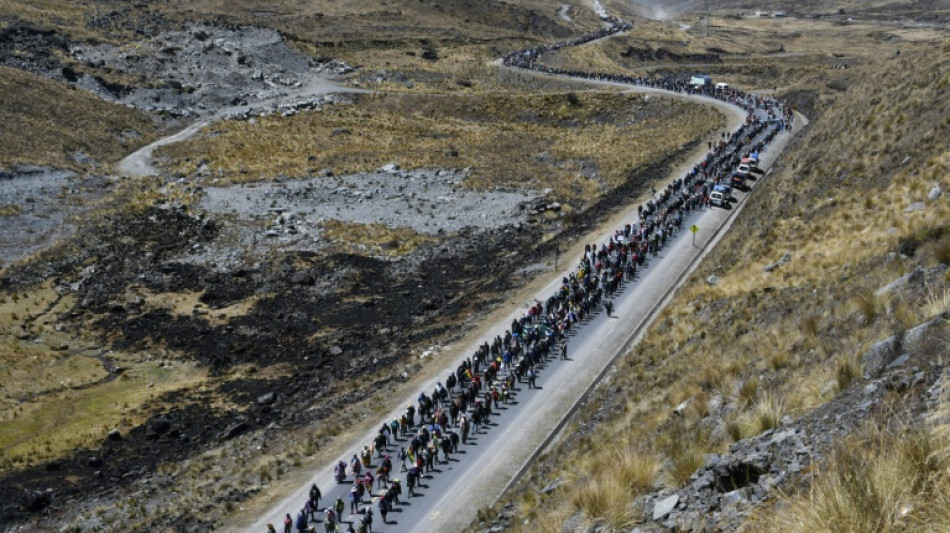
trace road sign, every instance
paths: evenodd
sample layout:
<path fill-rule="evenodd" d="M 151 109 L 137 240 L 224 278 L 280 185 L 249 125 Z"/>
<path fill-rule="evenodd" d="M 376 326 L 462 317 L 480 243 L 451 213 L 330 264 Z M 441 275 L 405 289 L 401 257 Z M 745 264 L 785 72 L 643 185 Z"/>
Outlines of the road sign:
<path fill-rule="evenodd" d="M 692 245 L 695 246 L 695 240 L 696 234 L 699 230 L 698 226 L 694 224 L 690 226 L 689 230 L 691 231 L 692 235 Z"/>

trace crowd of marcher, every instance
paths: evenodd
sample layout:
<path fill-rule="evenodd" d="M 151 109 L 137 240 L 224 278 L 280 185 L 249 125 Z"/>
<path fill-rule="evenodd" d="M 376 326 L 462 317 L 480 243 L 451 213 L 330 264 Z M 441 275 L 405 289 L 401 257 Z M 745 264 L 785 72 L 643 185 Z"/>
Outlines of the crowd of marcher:
<path fill-rule="evenodd" d="M 616 230 L 604 244 L 587 244 L 576 266 L 563 277 L 557 290 L 544 301 L 537 301 L 502 333 L 481 345 L 430 392 L 423 391 L 396 418 L 382 423 L 371 443 L 365 445 L 359 453 L 337 463 L 334 476 L 338 484 L 350 485 L 346 503 L 341 496 L 321 507 L 322 493 L 314 484 L 295 519 L 288 513 L 284 520 L 284 533 L 313 530 L 309 523 L 322 521 L 326 532 L 337 532 L 345 523 L 348 532 L 371 532 L 375 511 L 386 524 L 388 512 L 404 497 L 402 476 L 405 480 L 405 498 L 415 497 L 418 486 L 474 436 L 487 431 L 499 409 L 513 399 L 520 383 L 535 389 L 542 367 L 554 358 L 567 359 L 569 333 L 593 316 L 603 303 L 609 317 L 614 307 L 610 299 L 676 235 L 691 212 L 709 207 L 712 188 L 729 177 L 744 156 L 763 151 L 779 131 L 790 126 L 791 112 L 774 100 L 735 90 L 706 93 L 746 109 L 746 121 L 733 133 L 723 133 L 718 142 L 710 142 L 708 154 L 683 177 L 674 180 L 660 191 L 652 190 L 650 199 L 638 207 L 636 219 Z M 548 73 L 689 92 L 693 90 L 686 84 L 670 79 L 565 71 L 544 66 L 538 60 L 542 53 L 595 40 L 631 28 L 630 23 L 606 16 L 609 27 L 586 36 L 509 54 L 503 59 L 506 65 Z M 342 520 L 348 507 L 352 519 Z"/>

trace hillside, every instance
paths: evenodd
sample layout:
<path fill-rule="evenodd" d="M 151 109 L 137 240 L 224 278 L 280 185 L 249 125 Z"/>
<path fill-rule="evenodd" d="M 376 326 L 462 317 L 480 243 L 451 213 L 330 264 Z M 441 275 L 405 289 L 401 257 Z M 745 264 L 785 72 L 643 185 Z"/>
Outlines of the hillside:
<path fill-rule="evenodd" d="M 323 464 L 392 397 L 405 395 L 455 354 L 442 348 L 482 322 L 503 299 L 547 272 L 550 255 L 605 219 L 721 129 L 724 117 L 713 109 L 675 99 L 631 95 L 559 81 L 539 83 L 502 76 L 487 61 L 526 42 L 550 40 L 598 25 L 596 17 L 580 9 L 571 23 L 556 14 L 560 5 L 459 3 L 460 7 L 407 3 L 392 17 L 358 3 L 319 13 L 314 5 L 206 2 L 133 4 L 107 1 L 85 3 L 1 2 L 0 61 L 36 89 L 11 96 L 31 137 L 5 130 L 17 147 L 32 143 L 17 162 L 50 164 L 49 175 L 20 171 L 10 175 L 16 193 L 4 215 L 5 237 L 0 275 L 0 522 L 5 527 L 108 529 L 116 527 L 187 529 L 222 527 L 244 508 L 255 509 L 281 494 L 301 476 Z M 114 175 L 113 161 L 142 144 L 105 141 L 118 123 L 142 120 L 164 134 L 210 121 L 195 140 L 158 151 L 166 172 L 151 177 Z M 389 94 L 347 94 L 323 98 L 304 93 L 312 85 L 384 90 Z M 73 169 L 68 158 L 79 148 L 101 164 Z M 40 221 L 48 221 L 50 239 L 38 244 L 32 235 Z M 48 122 L 36 124 L 45 114 L 33 102 L 64 110 Z M 73 180 L 97 189 L 88 197 Z"/>
<path fill-rule="evenodd" d="M 730 233 L 705 260 L 660 317 L 639 346 L 623 360 L 561 438 L 498 510 L 501 522 L 514 531 L 558 531 L 594 523 L 601 530 L 680 528 L 731 531 L 751 518 L 748 531 L 913 530 L 942 530 L 946 507 L 929 505 L 947 482 L 941 462 L 946 453 L 943 389 L 948 330 L 941 319 L 927 330 L 908 331 L 946 311 L 950 298 L 947 180 L 950 160 L 947 131 L 950 112 L 950 45 L 945 42 L 927 51 L 906 52 L 852 69 L 842 89 L 818 91 L 821 112 L 755 192 Z M 870 348 L 893 334 L 897 340 Z M 783 438 L 798 444 L 783 448 Z"/>
<path fill-rule="evenodd" d="M 0 169 L 11 169 L 19 165 L 46 165 L 60 168 L 89 169 L 93 165 L 109 165 L 149 140 L 155 132 L 155 125 L 147 114 L 106 102 L 84 91 L 79 91 L 16 69 L 0 67 L 0 110 L 4 118 L 4 126 L 0 133 Z"/>
<path fill-rule="evenodd" d="M 167 0 L 163 2 L 0 0 L 0 105 L 7 119 L 0 131 L 0 369 L 0 529 L 75 530 L 205 530 L 245 524 L 332 462 L 387 411 L 461 358 L 460 342 L 526 302 L 534 287 L 558 278 L 570 251 L 723 135 L 726 117 L 714 108 L 664 94 L 629 94 L 617 88 L 499 68 L 490 61 L 513 50 L 585 34 L 604 26 L 590 6 L 536 1 L 390 0 L 375 5 L 350 1 Z M 760 90 L 794 106 L 812 122 L 754 190 L 730 233 L 708 257 L 632 353 L 623 359 L 535 468 L 471 529 L 542 530 L 666 528 L 775 530 L 808 514 L 810 494 L 837 492 L 849 467 L 881 465 L 882 479 L 921 488 L 884 520 L 942 525 L 938 516 L 912 512 L 944 486 L 943 435 L 921 422 L 940 409 L 946 325 L 910 330 L 940 314 L 950 301 L 947 130 L 950 51 L 941 25 L 905 27 L 886 20 L 741 19 L 732 11 L 717 11 L 705 28 L 694 11 L 674 23 L 640 20 L 624 34 L 544 55 L 543 61 L 556 67 L 684 78 L 700 69 L 741 89 Z M 148 142 L 180 131 L 193 132 L 152 151 L 154 176 L 113 164 Z M 872 4 L 884 18 L 917 15 L 905 5 Z M 910 478 L 892 476 L 889 455 L 900 455 Z M 816 530 L 830 515 L 817 514 L 804 530 Z M 835 9 L 816 3 L 801 14 Z M 675 496 L 674 508 L 652 519 Z"/>

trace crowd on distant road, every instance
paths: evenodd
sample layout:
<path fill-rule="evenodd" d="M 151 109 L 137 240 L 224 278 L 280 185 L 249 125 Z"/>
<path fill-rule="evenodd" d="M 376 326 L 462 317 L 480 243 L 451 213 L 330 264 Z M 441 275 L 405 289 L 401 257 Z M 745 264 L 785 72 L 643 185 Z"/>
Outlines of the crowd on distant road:
<path fill-rule="evenodd" d="M 562 278 L 559 288 L 544 301 L 536 301 L 500 335 L 482 345 L 431 391 L 424 391 L 395 418 L 382 422 L 372 441 L 357 454 L 336 463 L 334 481 L 349 488 L 345 495 L 326 502 L 318 485 L 313 485 L 295 517 L 286 514 L 283 533 L 313 531 L 312 522 L 322 522 L 326 531 L 371 532 L 376 511 L 384 524 L 392 507 L 416 496 L 416 488 L 476 435 L 490 430 L 503 407 L 524 387 L 535 389 L 545 366 L 567 358 L 570 332 L 588 321 L 603 307 L 611 315 L 613 297 L 676 235 L 691 212 L 709 207 L 712 188 L 729 178 L 742 157 L 763 151 L 780 130 L 791 126 L 791 114 L 780 102 L 736 90 L 720 91 L 696 89 L 679 80 L 556 70 L 538 62 L 543 53 L 585 43 L 631 28 L 630 23 L 606 16 L 607 28 L 581 37 L 505 55 L 504 65 L 547 73 L 709 95 L 736 105 L 749 112 L 741 127 L 709 144 L 709 153 L 682 178 L 676 179 L 659 191 L 651 190 L 651 198 L 639 206 L 636 219 L 617 229 L 604 244 L 587 244 L 576 266 Z M 269 524 L 269 533 L 277 531 Z"/>

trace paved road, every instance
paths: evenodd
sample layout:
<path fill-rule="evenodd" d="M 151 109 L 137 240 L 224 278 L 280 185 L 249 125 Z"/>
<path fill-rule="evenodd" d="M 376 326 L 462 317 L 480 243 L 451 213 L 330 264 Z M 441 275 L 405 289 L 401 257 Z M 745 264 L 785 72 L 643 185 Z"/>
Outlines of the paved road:
<path fill-rule="evenodd" d="M 599 313 L 573 333 L 569 341 L 570 360 L 549 362 L 539 373 L 538 390 L 520 386 L 515 390 L 515 403 L 493 413 L 491 427 L 425 479 L 417 497 L 404 499 L 389 516 L 389 523 L 383 524 L 375 508 L 374 531 L 459 531 L 474 521 L 478 509 L 493 503 L 516 475 L 550 439 L 582 397 L 598 380 L 616 357 L 626 352 L 668 297 L 698 261 L 699 257 L 717 238 L 739 209 L 728 210 L 716 209 L 692 213 L 685 222 L 682 231 L 639 273 L 636 282 L 625 284 L 623 293 L 614 298 L 615 318 L 608 318 Z M 373 433 L 366 435 L 341 457 L 326 457 L 327 466 L 312 477 L 324 494 L 323 505 L 341 496 L 346 503 L 352 476 L 340 486 L 333 481 L 333 463 L 357 453 L 362 445 L 371 442 Z M 308 484 L 284 499 L 247 530 L 264 532 L 268 523 L 279 524 L 286 512 L 296 516 L 306 498 Z M 440 376 L 444 376 L 479 345 L 505 330 L 514 318 L 520 316 L 531 301 L 516 308 L 494 328 L 461 349 L 456 360 Z M 559 286 L 561 276 L 574 266 L 575 258 L 565 258 L 565 271 L 552 276 L 550 283 L 538 292 L 537 299 L 544 302 Z M 763 168 L 769 165 L 790 135 L 783 132 L 763 154 Z M 703 97 L 694 99 L 730 109 L 732 129 L 746 114 L 736 107 Z M 416 401 L 414 396 L 393 402 L 387 419 L 399 416 L 407 403 Z M 700 228 L 694 245 L 686 228 L 693 224 Z M 605 242 L 617 227 L 605 228 L 597 243 Z M 626 220 L 635 220 L 637 211 L 634 203 L 625 214 Z M 435 387 L 435 379 L 419 389 L 428 393 Z M 355 519 L 346 512 L 344 522 Z M 400 441 L 391 450 L 394 458 Z M 741 201 L 747 194 L 734 193 Z M 641 88 L 647 93 L 658 90 Z"/>

